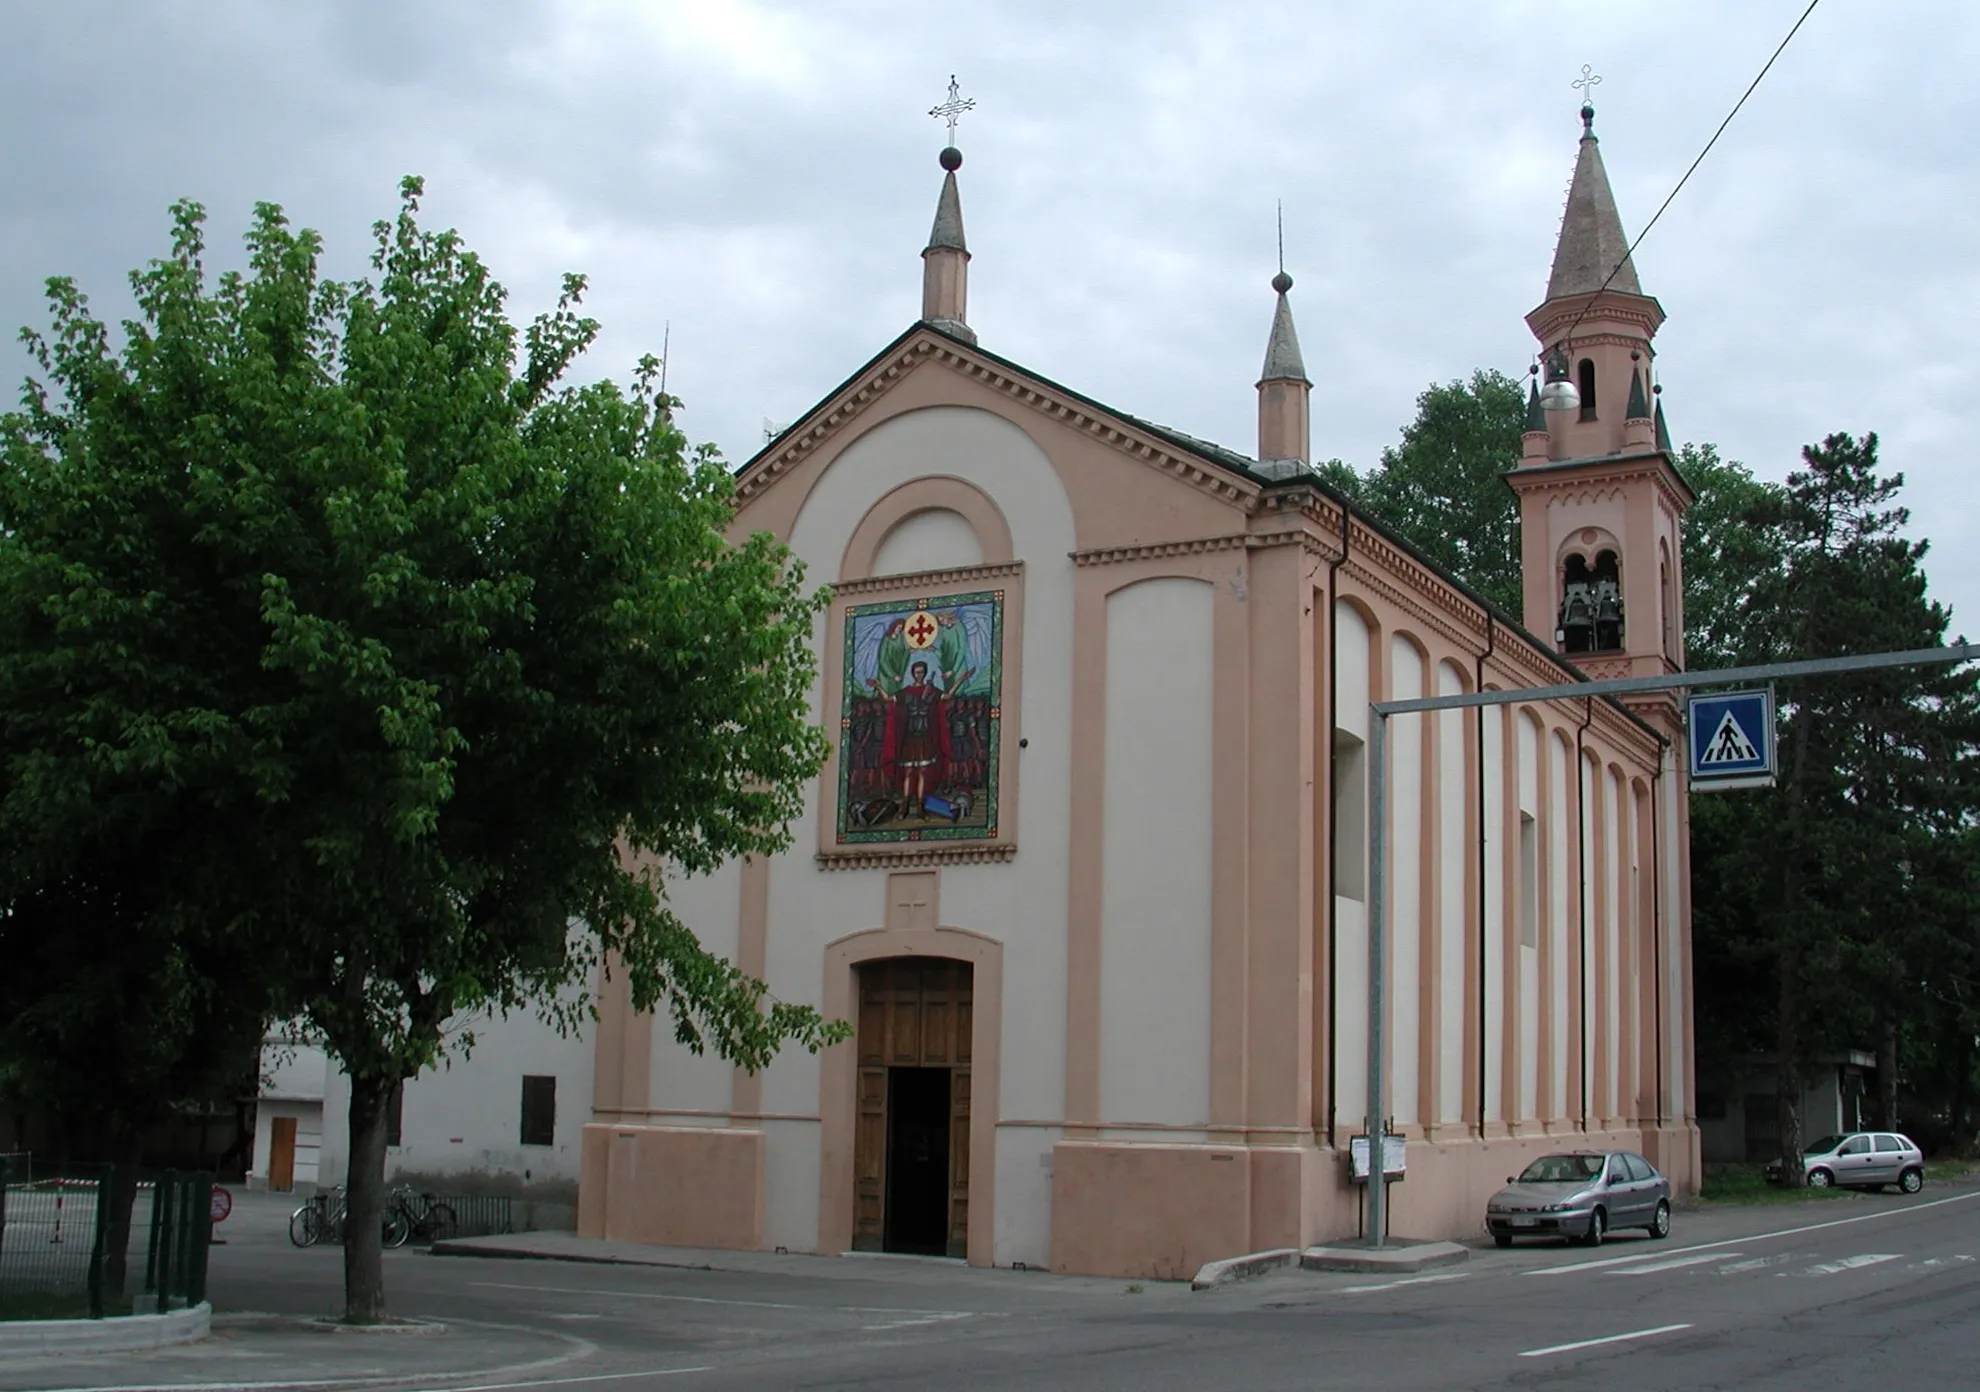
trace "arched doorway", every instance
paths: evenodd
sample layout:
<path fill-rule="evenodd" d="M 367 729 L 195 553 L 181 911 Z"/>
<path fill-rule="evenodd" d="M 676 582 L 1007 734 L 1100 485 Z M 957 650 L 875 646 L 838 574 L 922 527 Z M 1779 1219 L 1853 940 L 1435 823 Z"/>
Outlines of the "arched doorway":
<path fill-rule="evenodd" d="M 857 1115 L 854 1142 L 854 1249 L 965 1257 L 968 1229 L 973 968 L 969 961 L 913 956 L 872 960 L 857 964 Z"/>

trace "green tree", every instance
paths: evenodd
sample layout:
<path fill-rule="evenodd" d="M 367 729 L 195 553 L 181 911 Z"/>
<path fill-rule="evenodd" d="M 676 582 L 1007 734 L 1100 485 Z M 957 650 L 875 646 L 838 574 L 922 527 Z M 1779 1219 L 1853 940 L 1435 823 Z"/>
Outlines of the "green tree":
<path fill-rule="evenodd" d="M 1938 837 L 1968 821 L 1976 807 L 1972 754 L 1980 726 L 1971 672 L 1927 667 L 1801 679 L 1780 684 L 1782 773 L 1778 788 L 1752 797 L 1754 835 L 1715 848 L 1717 877 L 1755 887 L 1744 926 L 1747 956 L 1760 960 L 1773 979 L 1772 1032 L 1778 1070 L 1779 1137 L 1786 1176 L 1798 1183 L 1804 1071 L 1815 1052 L 1890 1031 L 1884 1061 L 1887 1113 L 1895 1109 L 1897 1027 L 1910 1002 L 1921 965 L 1940 955 L 1943 944 L 1931 918 L 1909 911 L 1920 895 L 1919 873 Z M 1922 564 L 1928 544 L 1904 537 L 1909 512 L 1895 502 L 1904 478 L 1878 473 L 1876 436 L 1833 435 L 1803 451 L 1804 466 L 1756 514 L 1786 560 L 1752 589 L 1742 620 L 1739 656 L 1746 661 L 1784 660 L 1927 648 L 1943 644 L 1950 616 L 1928 596 Z"/>
<path fill-rule="evenodd" d="M 1686 443 L 1672 461 L 1697 495 L 1683 522 L 1684 617 L 1686 666 L 1693 668 L 1727 667 L 1737 661 L 1756 589 L 1778 575 L 1785 560 L 1781 537 L 1766 521 L 1779 510 L 1781 486 L 1758 479 L 1740 462 L 1721 460 L 1716 445 Z"/>
<path fill-rule="evenodd" d="M 1517 616 L 1523 609 L 1517 500 L 1503 479 L 1519 462 L 1526 407 L 1523 383 L 1493 369 L 1475 371 L 1469 381 L 1430 386 L 1418 397 L 1416 418 L 1403 429 L 1401 443 L 1384 449 L 1378 466 L 1343 490 L 1440 567 L 1468 584 L 1502 609 Z M 1337 471 L 1322 473 L 1338 489 L 1344 485 Z"/>
<path fill-rule="evenodd" d="M 346 1319 L 385 1315 L 379 1247 L 387 1102 L 394 1086 L 440 1057 L 450 1019 L 530 1008 L 570 1026 L 597 971 L 625 972 L 638 1008 L 668 1007 L 679 1039 L 756 1069 L 786 1040 L 814 1049 L 844 1032 L 707 953 L 667 906 L 664 879 L 781 848 L 826 745 L 807 717 L 811 630 L 823 604 L 785 550 L 764 534 L 729 542 L 733 484 L 712 448 L 688 449 L 646 359 L 631 389 L 562 384 L 598 326 L 578 313 L 581 279 L 520 335 L 505 316 L 504 292 L 458 237 L 417 224 L 418 180 L 407 180 L 398 216 L 377 225 L 372 278 L 340 284 L 319 275 L 320 240 L 262 204 L 247 235 L 248 269 L 207 281 L 200 208 L 176 206 L 173 253 L 133 277 L 140 314 L 117 351 L 72 284 L 52 282 L 53 334 L 32 341 L 43 373 L 0 432 L 8 471 L 5 529 L 10 689 L 45 712 L 5 753 L 8 801 L 32 786 L 101 839 L 117 820 L 174 818 L 196 844 L 191 863 L 232 872 L 196 881 L 171 912 L 251 939 L 267 977 L 266 1012 L 304 1018 L 351 1078 Z M 26 795 L 9 828 L 15 844 L 45 854 Z"/>

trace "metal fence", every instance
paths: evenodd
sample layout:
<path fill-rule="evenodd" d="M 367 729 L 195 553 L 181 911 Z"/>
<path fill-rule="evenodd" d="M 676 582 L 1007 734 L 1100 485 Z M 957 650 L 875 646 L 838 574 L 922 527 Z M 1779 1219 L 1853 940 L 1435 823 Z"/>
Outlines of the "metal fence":
<path fill-rule="evenodd" d="M 48 1166 L 21 1154 L 0 1156 L 0 1319 L 90 1317 L 166 1310 L 204 1300 L 213 1176 L 169 1171 L 139 1174 L 128 1229 L 117 1231 L 110 1200 L 117 1176 L 113 1166 L 74 1164 Z M 121 1250 L 126 1257 L 124 1280 L 118 1281 L 113 1254 Z"/>

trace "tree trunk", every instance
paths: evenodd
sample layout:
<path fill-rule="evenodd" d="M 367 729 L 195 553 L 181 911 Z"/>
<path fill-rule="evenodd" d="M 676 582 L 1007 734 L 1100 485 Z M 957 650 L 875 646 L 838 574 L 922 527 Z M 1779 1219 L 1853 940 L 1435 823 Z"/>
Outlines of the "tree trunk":
<path fill-rule="evenodd" d="M 1779 984 L 1776 1049 L 1777 1107 L 1777 1126 L 1782 1184 L 1789 1188 L 1800 1187 L 1806 1182 L 1801 1160 L 1803 1144 L 1802 1125 L 1803 1082 L 1800 1064 L 1799 998 L 1800 946 L 1791 939 L 1783 945 L 1778 958 Z"/>
<path fill-rule="evenodd" d="M 1975 1128 L 1970 1115 L 1972 1105 L 1973 1037 L 1971 1030 L 1961 1028 L 1954 1051 L 1956 1061 L 1950 1112 L 1953 1128 L 1954 1153 L 1964 1159 L 1977 1153 Z"/>
<path fill-rule="evenodd" d="M 136 1131 L 115 1136 L 111 1150 L 114 1160 L 107 1197 L 108 1216 L 102 1274 L 102 1286 L 106 1311 L 121 1312 L 129 1308 L 128 1271 L 132 1213 L 137 1190 L 138 1168 L 142 1158 L 142 1138 Z"/>
<path fill-rule="evenodd" d="M 352 1076 L 348 1116 L 349 1168 L 346 1184 L 346 1220 L 344 1225 L 345 1323 L 375 1324 L 386 1317 L 382 1270 L 382 1229 L 385 1193 L 386 1113 L 393 1082 L 374 1076 Z"/>
<path fill-rule="evenodd" d="M 1898 1098 L 1898 1059 L 1899 1027 L 1895 1013 L 1887 1003 L 1881 1012 L 1877 1053 L 1877 1126 L 1882 1130 L 1896 1131 L 1899 1127 Z"/>

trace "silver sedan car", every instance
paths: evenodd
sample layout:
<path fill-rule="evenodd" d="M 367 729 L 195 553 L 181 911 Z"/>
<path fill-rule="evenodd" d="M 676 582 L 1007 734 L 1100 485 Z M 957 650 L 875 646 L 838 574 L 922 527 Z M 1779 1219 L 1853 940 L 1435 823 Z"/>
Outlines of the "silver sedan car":
<path fill-rule="evenodd" d="M 1626 1228 L 1644 1228 L 1652 1238 L 1666 1238 L 1671 1230 L 1671 1188 L 1668 1180 L 1644 1158 L 1629 1151 L 1556 1153 L 1535 1160 L 1487 1203 L 1486 1225 L 1498 1247 L 1509 1247 L 1516 1236 L 1563 1237 L 1598 1246 L 1608 1232 Z"/>
<path fill-rule="evenodd" d="M 1814 1188 L 1841 1187 L 1880 1189 L 1893 1183 L 1906 1193 L 1918 1193 L 1924 1182 L 1924 1156 L 1914 1141 L 1899 1132 L 1853 1132 L 1822 1137 L 1805 1145 L 1802 1160 L 1807 1185 Z M 1778 1161 L 1766 1167 L 1768 1180 L 1778 1183 L 1782 1172 Z"/>

